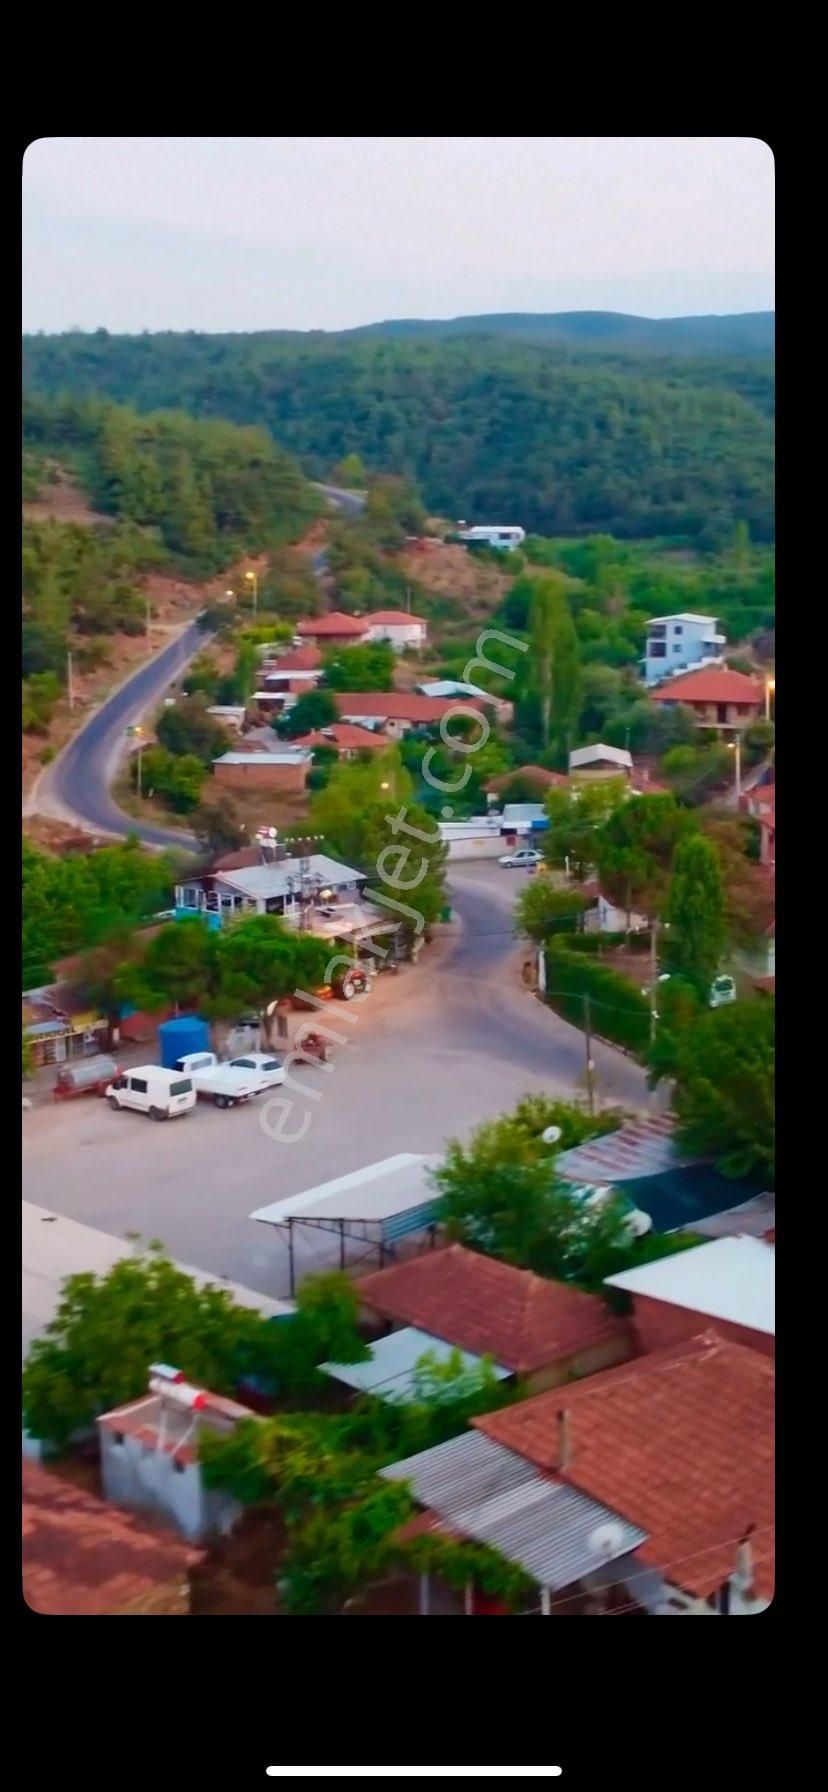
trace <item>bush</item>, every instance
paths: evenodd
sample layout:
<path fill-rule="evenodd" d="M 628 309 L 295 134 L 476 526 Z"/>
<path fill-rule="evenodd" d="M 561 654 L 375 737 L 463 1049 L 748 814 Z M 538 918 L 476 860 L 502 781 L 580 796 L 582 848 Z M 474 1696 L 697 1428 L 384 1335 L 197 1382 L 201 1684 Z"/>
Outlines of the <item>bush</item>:
<path fill-rule="evenodd" d="M 552 939 L 545 948 L 547 989 L 546 1000 L 563 1016 L 582 1028 L 584 1023 L 584 997 L 590 997 L 593 1030 L 606 1039 L 642 1056 L 649 1044 L 650 1014 L 648 1002 L 636 985 L 613 970 L 590 961 L 589 957 L 572 950 L 571 946 Z"/>
<path fill-rule="evenodd" d="M 46 765 L 52 762 L 56 755 L 55 747 L 48 745 L 41 751 L 39 758 L 42 765 Z"/>

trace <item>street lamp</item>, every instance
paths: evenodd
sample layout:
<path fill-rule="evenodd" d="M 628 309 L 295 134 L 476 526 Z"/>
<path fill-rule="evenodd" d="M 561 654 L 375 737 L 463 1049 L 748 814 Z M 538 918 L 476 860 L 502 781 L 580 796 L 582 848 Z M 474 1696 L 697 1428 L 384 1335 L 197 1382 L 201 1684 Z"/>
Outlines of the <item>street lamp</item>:
<path fill-rule="evenodd" d="M 232 589 L 228 589 L 225 593 L 225 597 L 226 601 L 233 601 L 235 598 L 235 593 Z"/>
<path fill-rule="evenodd" d="M 252 585 L 253 597 L 253 609 L 254 617 L 257 613 L 258 595 L 258 580 L 256 572 L 252 570 L 248 570 L 245 574 L 245 580 Z"/>
<path fill-rule="evenodd" d="M 138 743 L 137 752 L 137 794 L 140 801 L 142 798 L 142 756 L 144 744 L 144 730 L 139 724 L 127 727 L 126 733 L 129 738 L 137 739 Z"/>
<path fill-rule="evenodd" d="M 770 713 L 771 697 L 775 690 L 775 678 L 769 676 L 765 683 L 765 720 L 770 721 Z"/>
<path fill-rule="evenodd" d="M 734 740 L 728 743 L 728 749 L 735 752 L 735 797 L 737 806 L 741 798 L 741 735 L 737 733 Z"/>

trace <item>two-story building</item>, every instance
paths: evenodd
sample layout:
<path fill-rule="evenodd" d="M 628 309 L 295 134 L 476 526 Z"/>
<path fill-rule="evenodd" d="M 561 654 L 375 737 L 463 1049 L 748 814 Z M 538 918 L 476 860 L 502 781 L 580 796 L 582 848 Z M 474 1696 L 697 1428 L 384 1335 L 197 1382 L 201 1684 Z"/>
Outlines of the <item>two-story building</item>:
<path fill-rule="evenodd" d="M 336 611 L 301 621 L 297 627 L 296 634 L 300 644 L 311 642 L 320 647 L 341 647 L 363 643 L 366 639 L 366 619 Z"/>
<path fill-rule="evenodd" d="M 398 653 L 407 649 L 420 650 L 427 644 L 428 626 L 425 619 L 401 610 L 380 610 L 366 615 L 364 639 L 370 643 L 389 643 Z"/>
<path fill-rule="evenodd" d="M 176 914 L 180 918 L 201 914 L 227 920 L 245 914 L 277 914 L 298 926 L 308 902 L 315 900 L 323 904 L 357 900 L 367 880 L 365 875 L 322 854 L 311 854 L 304 858 L 286 857 L 265 862 L 261 851 L 252 847 L 216 859 L 208 870 L 183 877 L 175 889 Z"/>
<path fill-rule="evenodd" d="M 680 671 L 701 665 L 720 662 L 726 638 L 719 630 L 716 618 L 692 613 L 680 613 L 675 615 L 658 617 L 648 621 L 645 654 L 642 669 L 646 685 L 654 685 Z"/>

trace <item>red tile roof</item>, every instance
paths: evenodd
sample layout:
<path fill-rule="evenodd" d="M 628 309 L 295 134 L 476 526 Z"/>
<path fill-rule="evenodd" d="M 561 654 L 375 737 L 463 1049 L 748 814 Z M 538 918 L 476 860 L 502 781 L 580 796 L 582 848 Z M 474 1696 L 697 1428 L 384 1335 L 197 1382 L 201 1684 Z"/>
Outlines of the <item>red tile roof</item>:
<path fill-rule="evenodd" d="M 669 679 L 649 692 L 651 701 L 760 704 L 762 700 L 761 688 L 755 680 L 741 673 L 724 668 L 711 667 Z"/>
<path fill-rule="evenodd" d="M 321 667 L 322 657 L 320 650 L 310 642 L 309 644 L 289 651 L 270 664 L 270 675 L 302 671 L 309 671 Z"/>
<path fill-rule="evenodd" d="M 365 618 L 359 618 L 336 611 L 300 622 L 296 631 L 298 636 L 313 638 L 353 636 L 355 638 L 364 636 L 366 625 Z"/>
<path fill-rule="evenodd" d="M 375 623 L 386 624 L 412 624 L 427 627 L 426 619 L 419 616 L 398 610 L 380 610 L 367 613 L 364 620 L 367 627 Z"/>
<path fill-rule="evenodd" d="M 489 1356 L 515 1374 L 527 1374 L 624 1335 L 626 1328 L 600 1298 L 521 1270 L 458 1245 L 452 1245 L 364 1277 L 358 1285 L 361 1301 L 384 1317 L 411 1325 L 466 1351 Z"/>
<path fill-rule="evenodd" d="M 146 1519 L 111 1505 L 25 1459 L 23 1463 L 23 1592 L 28 1608 L 41 1615 L 116 1615 L 136 1601 L 174 1582 L 185 1583 L 188 1572 L 203 1556 L 167 1529 L 155 1529 Z"/>
<path fill-rule="evenodd" d="M 340 714 L 350 716 L 368 716 L 423 723 L 440 721 L 447 712 L 458 708 L 458 700 L 454 698 L 434 698 L 411 692 L 396 691 L 392 692 L 333 692 Z M 480 699 L 463 698 L 462 703 L 463 708 L 476 709 L 480 707 Z"/>
<path fill-rule="evenodd" d="M 649 1534 L 637 1553 L 641 1560 L 690 1593 L 707 1599 L 734 1571 L 737 1544 L 752 1525 L 756 1589 L 767 1598 L 773 1591 L 773 1534 L 774 1369 L 772 1360 L 754 1349 L 726 1342 L 711 1330 L 690 1341 L 473 1421 L 487 1436 L 605 1505 Z M 569 1413 L 569 1466 L 561 1469 L 560 1413 Z"/>
<path fill-rule="evenodd" d="M 342 751 L 371 750 L 387 750 L 388 742 L 385 737 L 367 728 L 347 723 L 338 723 L 325 730 L 315 730 L 292 741 L 292 745 L 305 748 L 336 747 Z"/>

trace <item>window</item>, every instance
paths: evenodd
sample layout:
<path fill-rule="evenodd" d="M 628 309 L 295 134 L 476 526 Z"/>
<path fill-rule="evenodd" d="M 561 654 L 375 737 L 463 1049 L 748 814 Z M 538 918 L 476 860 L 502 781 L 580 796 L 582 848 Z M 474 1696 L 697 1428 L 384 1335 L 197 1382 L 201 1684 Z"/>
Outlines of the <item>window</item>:
<path fill-rule="evenodd" d="M 173 1459 L 173 1468 L 175 1473 L 185 1473 L 186 1464 L 177 1457 Z"/>
<path fill-rule="evenodd" d="M 267 1072 L 280 1070 L 281 1066 L 281 1061 L 275 1058 L 267 1060 L 263 1065 L 262 1069 Z"/>
<path fill-rule="evenodd" d="M 664 640 L 666 635 L 666 624 L 654 624 L 650 626 L 649 637 L 651 641 L 656 640 Z"/>
<path fill-rule="evenodd" d="M 256 1069 L 254 1060 L 247 1058 L 232 1059 L 231 1068 L 237 1068 Z"/>
<path fill-rule="evenodd" d="M 678 636 L 683 634 L 683 624 L 674 624 L 674 634 Z"/>
<path fill-rule="evenodd" d="M 198 906 L 198 901 L 200 892 L 194 887 L 187 886 L 182 889 L 182 906 L 190 908 L 194 908 Z"/>
<path fill-rule="evenodd" d="M 170 1084 L 169 1093 L 171 1097 L 187 1094 L 191 1092 L 192 1086 L 189 1077 Z"/>
<path fill-rule="evenodd" d="M 208 1054 L 191 1059 L 191 1070 L 198 1070 L 204 1068 L 209 1068 L 211 1064 L 211 1058 Z M 178 1067 L 183 1068 L 183 1065 Z"/>
<path fill-rule="evenodd" d="M 132 1091 L 140 1093 L 147 1093 L 148 1087 L 147 1081 L 141 1078 L 131 1077 L 129 1081 L 129 1085 Z"/>
<path fill-rule="evenodd" d="M 114 1444 L 118 1446 L 123 1446 L 125 1442 L 125 1434 L 121 1432 L 115 1432 L 113 1435 Z"/>
<path fill-rule="evenodd" d="M 662 639 L 651 639 L 648 643 L 648 653 L 650 658 L 659 658 L 666 657 L 666 642 Z"/>
<path fill-rule="evenodd" d="M 678 654 L 682 652 L 682 643 L 674 643 L 673 648 L 674 654 Z"/>

